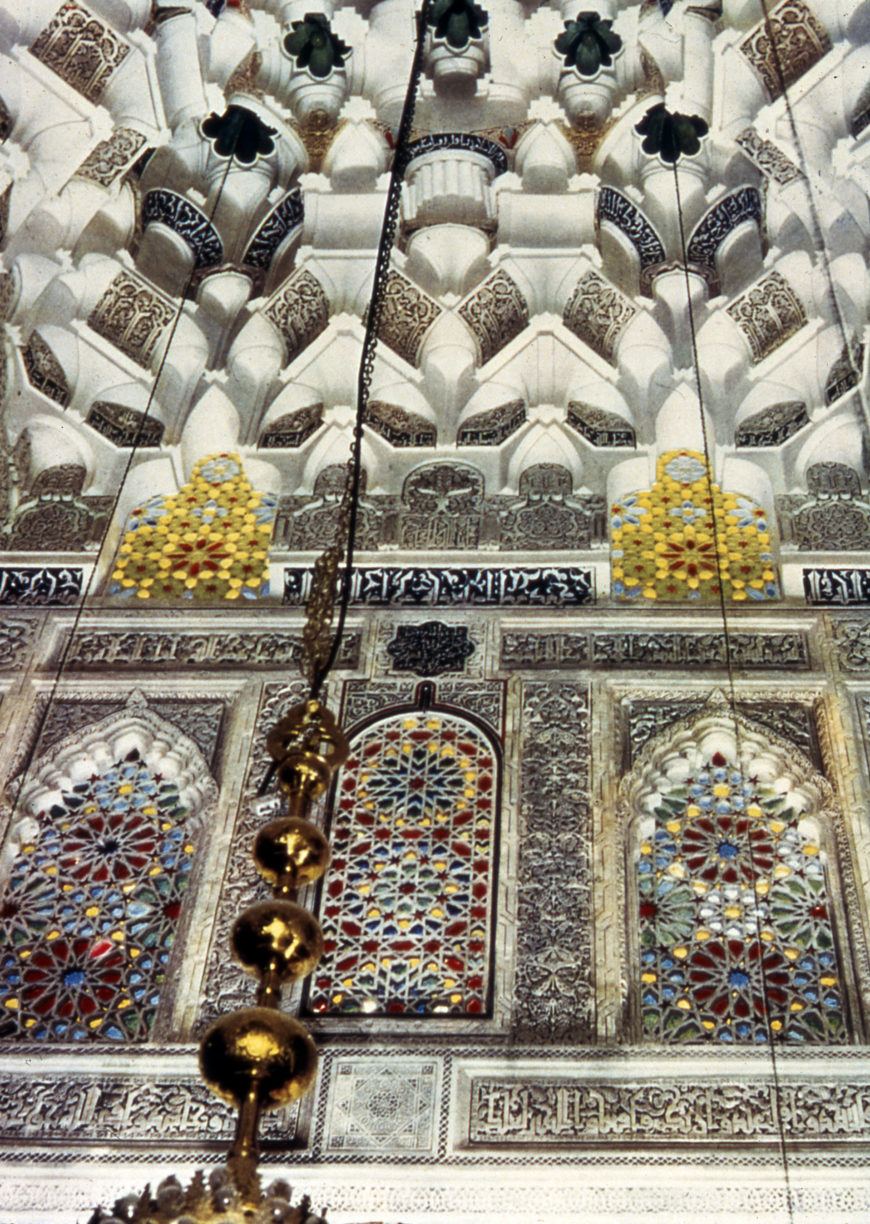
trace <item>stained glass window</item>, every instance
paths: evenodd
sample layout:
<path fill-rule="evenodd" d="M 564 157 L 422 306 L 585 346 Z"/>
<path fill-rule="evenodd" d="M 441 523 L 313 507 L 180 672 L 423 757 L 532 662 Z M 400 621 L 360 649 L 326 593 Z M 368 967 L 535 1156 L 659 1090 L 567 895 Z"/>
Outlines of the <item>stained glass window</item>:
<path fill-rule="evenodd" d="M 0 1037 L 71 1041 L 97 1039 L 121 1042 L 146 1040 L 151 1030 L 189 876 L 194 847 L 189 838 L 177 785 L 151 771 L 135 747 L 122 760 L 57 794 L 57 801 L 37 813 L 12 865 L 11 876 L 0 903 Z"/>
<path fill-rule="evenodd" d="M 657 462 L 657 478 L 652 489 L 627 496 L 611 508 L 611 542 L 612 594 L 622 599 L 642 598 L 665 601 L 726 599 L 736 601 L 775 599 L 779 594 L 769 529 L 764 510 L 748 496 L 724 492 L 710 478 L 705 457 L 696 451 L 684 450 L 664 453 Z"/>
<path fill-rule="evenodd" d="M 256 599 L 269 593 L 268 549 L 272 538 L 277 502 L 273 496 L 254 490 L 245 475 L 238 454 L 221 453 L 205 458 L 194 466 L 189 483 L 172 496 L 157 495 L 131 512 L 107 593 L 124 598 L 221 600 Z"/>
<path fill-rule="evenodd" d="M 497 761 L 492 744 L 472 723 L 451 714 L 430 711 L 390 717 L 365 728 L 352 742 L 352 754 L 340 775 L 331 833 L 334 856 L 322 898 L 321 915 L 326 952 L 312 983 L 309 1006 L 315 1013 L 357 1013 L 401 1015 L 483 1015 L 489 1007 L 489 944 L 496 823 Z"/>
<path fill-rule="evenodd" d="M 670 766 L 668 784 L 659 786 L 653 814 L 643 823 L 638 867 L 641 1013 L 644 1033 L 655 1040 L 759 1043 L 774 1039 L 798 1043 L 825 1043 L 845 1040 L 846 1032 L 823 854 L 810 822 L 789 805 L 784 791 L 716 753 Z"/>

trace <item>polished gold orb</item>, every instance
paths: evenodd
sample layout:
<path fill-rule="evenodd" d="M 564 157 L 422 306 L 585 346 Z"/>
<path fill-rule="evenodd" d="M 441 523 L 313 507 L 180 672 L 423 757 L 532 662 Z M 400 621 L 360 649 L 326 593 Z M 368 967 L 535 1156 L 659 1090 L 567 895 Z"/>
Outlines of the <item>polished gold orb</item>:
<path fill-rule="evenodd" d="M 208 1029 L 201 1042 L 199 1056 L 201 1074 L 207 1085 L 214 1093 L 238 1108 L 253 1092 L 261 1109 L 277 1108 L 300 1098 L 312 1087 L 316 1075 L 317 1053 L 315 1045 L 304 1026 L 284 1013 L 270 1008 L 256 1007 L 235 1012 L 220 1018 Z"/>
<path fill-rule="evenodd" d="M 278 766 L 277 773 L 278 784 L 285 793 L 290 794 L 302 792 L 309 799 L 317 798 L 326 792 L 331 780 L 333 769 L 328 759 L 312 750 L 302 749 L 291 749 Z"/>
<path fill-rule="evenodd" d="M 323 953 L 323 938 L 320 924 L 308 910 L 288 901 L 274 900 L 248 907 L 237 919 L 232 930 L 231 941 L 236 956 L 246 970 L 261 976 L 274 975 L 281 982 L 302 978 L 312 972 Z"/>
<path fill-rule="evenodd" d="M 262 828 L 255 841 L 253 853 L 258 869 L 267 881 L 274 886 L 287 885 L 294 888 L 302 887 L 315 881 L 327 870 L 331 856 L 329 843 L 320 829 L 310 821 L 297 817 L 276 819 Z"/>

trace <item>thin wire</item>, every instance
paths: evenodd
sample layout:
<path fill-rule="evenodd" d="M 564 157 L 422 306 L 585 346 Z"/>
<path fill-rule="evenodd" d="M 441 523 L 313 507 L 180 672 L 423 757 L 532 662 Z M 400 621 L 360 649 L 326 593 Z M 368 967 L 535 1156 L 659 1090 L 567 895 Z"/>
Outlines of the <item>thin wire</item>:
<path fill-rule="evenodd" d="M 185 283 L 179 300 L 179 304 L 168 333 L 166 344 L 150 389 L 142 417 L 123 469 L 96 553 L 96 558 L 84 590 L 79 599 L 70 630 L 66 636 L 48 693 L 48 697 L 38 717 L 35 730 L 26 752 L 12 803 L 10 821 L 14 819 L 49 717 L 55 701 L 91 590 L 102 562 L 107 539 L 114 523 L 120 499 L 142 439 L 145 427 L 183 312 L 188 293 L 196 277 L 197 269 L 194 265 Z M 237 132 L 208 220 L 213 222 L 235 155 L 235 150 L 241 133 Z"/>
<path fill-rule="evenodd" d="M 414 54 L 395 144 L 395 150 L 378 248 L 357 382 L 357 400 L 350 459 L 349 510 L 345 556 L 336 626 L 327 658 L 317 670 L 311 682 L 311 697 L 316 698 L 335 663 L 344 637 L 346 619 L 352 592 L 362 466 L 363 427 L 373 373 L 384 302 L 384 289 L 390 268 L 399 208 L 401 187 L 407 162 L 406 151 L 413 124 L 417 95 L 423 64 L 423 48 L 430 0 L 424 0 L 416 16 L 417 24 Z"/>
<path fill-rule="evenodd" d="M 713 493 L 713 467 L 704 407 L 688 261 L 687 247 L 677 165 L 675 161 L 673 169 L 683 268 L 686 286 L 689 327 L 703 444 L 706 463 L 718 581 L 720 611 L 722 623 L 731 712 L 735 735 L 735 752 L 738 770 L 743 778 L 743 758 L 741 748 L 741 736 L 727 606 L 725 599 L 715 500 Z M 767 1032 L 776 1109 L 776 1124 L 789 1220 L 794 1224 L 794 1209 L 788 1153 L 781 1106 L 782 1097 L 775 1038 L 771 1023 L 768 990 L 762 962 L 759 958 L 758 970 L 764 1002 L 764 1021 Z M 753 877 L 757 875 L 751 839 L 746 838 L 746 848 Z M 755 906 L 756 943 L 762 949 L 760 914 Z"/>

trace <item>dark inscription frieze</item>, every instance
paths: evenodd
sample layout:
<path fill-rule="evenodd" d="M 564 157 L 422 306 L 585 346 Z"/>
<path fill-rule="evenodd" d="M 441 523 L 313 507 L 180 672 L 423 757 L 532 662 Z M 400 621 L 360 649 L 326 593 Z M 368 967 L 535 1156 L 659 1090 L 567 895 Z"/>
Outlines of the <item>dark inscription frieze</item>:
<path fill-rule="evenodd" d="M 82 593 L 83 571 L 80 567 L 0 567 L 0 605 L 44 606 L 74 604 Z"/>
<path fill-rule="evenodd" d="M 857 605 L 870 604 L 870 569 L 804 568 L 803 573 L 803 583 L 807 602 L 812 605 Z"/>
<path fill-rule="evenodd" d="M 212 1094 L 196 1076 L 163 1075 L 150 1079 L 131 1079 L 105 1074 L 97 1076 L 75 1075 L 52 1076 L 36 1074 L 7 1075 L 0 1079 L 0 1136 L 22 1144 L 28 1140 L 72 1143 L 121 1142 L 126 1146 L 153 1146 L 155 1142 L 188 1148 L 192 1136 L 227 1143 L 236 1129 L 232 1111 Z M 295 1136 L 298 1105 L 267 1114 L 264 1137 L 291 1147 Z"/>
<path fill-rule="evenodd" d="M 426 568 L 385 566 L 357 569 L 353 575 L 351 601 L 356 604 L 418 606 L 487 605 L 578 606 L 594 602 L 594 581 L 592 571 L 573 567 L 461 568 Z M 310 592 L 311 569 L 284 567 L 284 604 L 303 605 Z"/>
<path fill-rule="evenodd" d="M 830 1083 L 812 1085 L 765 1082 L 699 1082 L 695 1080 L 648 1083 L 559 1083 L 551 1081 L 515 1082 L 476 1078 L 472 1082 L 469 1139 L 470 1144 L 535 1144 L 607 1141 L 741 1141 L 748 1138 L 776 1140 L 779 1134 L 778 1117 L 789 1138 L 867 1139 L 870 1135 L 870 1085 Z"/>
<path fill-rule="evenodd" d="M 727 668 L 724 636 L 720 633 L 662 632 L 634 632 L 546 633 L 506 631 L 502 635 L 501 667 L 540 669 L 582 666 L 593 667 L 664 667 L 701 664 L 711 667 Z M 806 636 L 798 632 L 780 633 L 730 633 L 731 663 L 758 668 L 810 668 L 810 657 Z"/>
<path fill-rule="evenodd" d="M 175 669 L 182 667 L 225 667 L 244 666 L 272 667 L 298 663 L 301 656 L 301 634 L 275 631 L 186 634 L 174 633 L 144 633 L 131 630 L 80 632 L 75 636 L 67 662 L 69 666 L 86 667 L 108 666 L 117 667 L 163 667 Z M 344 639 L 339 660 L 339 666 L 356 667 L 359 659 L 360 639 L 359 633 L 348 633 Z"/>

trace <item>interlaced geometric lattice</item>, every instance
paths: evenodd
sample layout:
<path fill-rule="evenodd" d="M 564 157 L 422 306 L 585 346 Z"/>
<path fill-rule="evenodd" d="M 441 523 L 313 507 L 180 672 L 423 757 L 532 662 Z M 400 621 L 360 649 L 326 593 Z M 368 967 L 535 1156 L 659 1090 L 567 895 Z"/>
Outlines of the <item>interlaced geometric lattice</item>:
<path fill-rule="evenodd" d="M 277 505 L 275 497 L 254 490 L 245 475 L 238 455 L 223 453 L 203 459 L 194 466 L 189 483 L 172 496 L 156 496 L 132 512 L 116 562 L 108 594 L 143 599 L 191 598 L 210 600 L 254 599 L 268 594 L 269 578 L 268 555 Z"/>
<path fill-rule="evenodd" d="M 721 590 L 726 599 L 737 601 L 774 599 L 779 596 L 769 531 L 764 510 L 748 497 L 724 492 L 711 480 L 704 455 L 688 450 L 667 452 L 658 459 L 656 481 L 652 489 L 628 496 L 612 507 L 611 534 L 612 594 L 627 599 L 641 597 L 653 600 L 719 600 Z"/>
<path fill-rule="evenodd" d="M 800 813 L 786 807 L 785 797 L 716 754 L 660 794 L 653 818 L 643 827 L 638 868 L 642 1019 L 645 1036 L 664 1041 L 766 1042 L 771 1037 L 790 1042 L 827 1043 L 845 1040 L 846 1034 L 822 852 L 811 834 L 802 830 Z"/>
<path fill-rule="evenodd" d="M 495 843 L 496 761 L 493 748 L 481 731 L 461 718 L 437 711 L 394 716 L 376 722 L 355 737 L 350 758 L 341 773 L 331 831 L 334 854 L 320 909 L 326 952 L 311 987 L 309 1006 L 313 1012 L 426 1015 L 481 1015 L 488 1010 L 490 901 Z"/>
<path fill-rule="evenodd" d="M 188 838 L 177 786 L 152 773 L 135 748 L 113 766 L 62 793 L 61 801 L 36 814 L 36 832 L 20 846 L 0 908 L 0 1037 L 71 1041 L 92 1040 L 143 1041 L 151 1031 L 195 848 Z"/>

